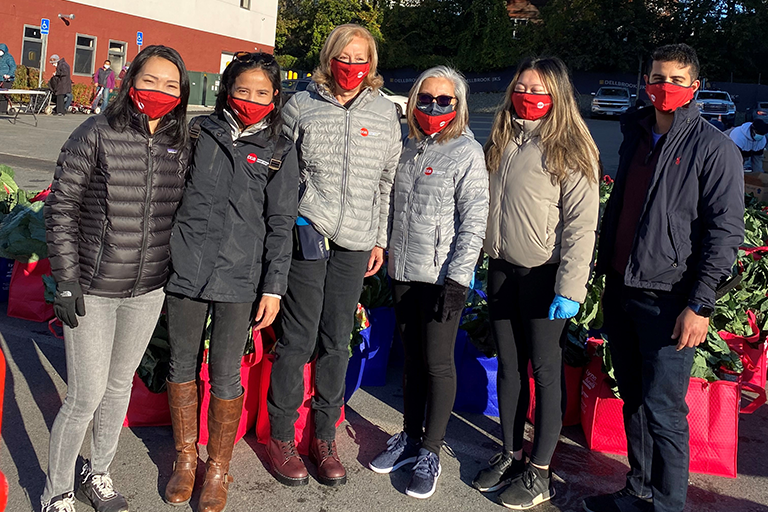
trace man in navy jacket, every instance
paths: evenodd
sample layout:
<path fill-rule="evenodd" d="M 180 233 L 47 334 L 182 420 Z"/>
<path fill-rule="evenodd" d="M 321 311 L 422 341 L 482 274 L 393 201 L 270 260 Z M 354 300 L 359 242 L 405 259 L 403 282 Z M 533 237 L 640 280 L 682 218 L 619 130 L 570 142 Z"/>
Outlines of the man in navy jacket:
<path fill-rule="evenodd" d="M 700 116 L 697 106 L 691 101 L 700 84 L 698 59 L 693 49 L 683 44 L 663 46 L 654 51 L 646 79 L 646 90 L 653 105 L 622 118 L 623 140 L 615 186 L 605 210 L 598 251 L 597 273 L 606 275 L 604 301 L 605 329 L 623 402 L 630 468 L 625 488 L 616 493 L 586 498 L 583 508 L 590 512 L 616 512 L 626 510 L 665 512 L 682 512 L 686 500 L 689 464 L 689 433 L 685 400 L 696 347 L 705 340 L 718 289 L 728 279 L 744 234 L 744 203 L 742 162 L 738 149 L 732 141 Z"/>

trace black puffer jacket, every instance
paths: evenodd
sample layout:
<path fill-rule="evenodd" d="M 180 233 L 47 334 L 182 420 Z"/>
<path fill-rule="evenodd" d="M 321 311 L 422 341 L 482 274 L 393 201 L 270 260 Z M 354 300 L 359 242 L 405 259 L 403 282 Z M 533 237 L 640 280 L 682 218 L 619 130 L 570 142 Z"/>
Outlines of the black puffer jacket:
<path fill-rule="evenodd" d="M 173 217 L 183 193 L 188 151 L 170 147 L 171 139 L 163 133 L 170 125 L 160 125 L 154 136 L 150 136 L 146 115 L 134 114 L 131 124 L 122 133 L 110 127 L 104 114 L 89 118 L 74 131 L 62 148 L 57 164 L 52 189 L 44 208 L 49 254 L 53 276 L 57 282 L 79 280 L 84 292 L 93 295 L 118 298 L 140 295 L 162 287 L 168 279 L 170 256 L 169 243 Z"/>
<path fill-rule="evenodd" d="M 292 142 L 283 136 L 281 154 L 275 154 L 276 141 L 267 136 L 269 129 L 243 135 L 234 142 L 230 125 L 223 115 L 215 113 L 202 120 L 201 131 L 193 152 L 191 169 L 183 200 L 177 215 L 171 240 L 173 270 L 166 292 L 194 298 L 220 302 L 241 303 L 253 302 L 259 293 L 284 294 L 287 287 L 287 276 L 291 261 L 292 233 L 297 213 L 299 175 L 297 154 Z M 268 166 L 272 157 L 282 161 L 280 169 L 268 179 Z"/>

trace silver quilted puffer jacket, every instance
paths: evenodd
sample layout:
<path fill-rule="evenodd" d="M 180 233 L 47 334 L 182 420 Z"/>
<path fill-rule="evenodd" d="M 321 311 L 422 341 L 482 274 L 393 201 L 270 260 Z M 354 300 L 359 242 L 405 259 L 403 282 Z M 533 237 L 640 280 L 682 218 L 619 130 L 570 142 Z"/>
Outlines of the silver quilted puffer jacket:
<path fill-rule="evenodd" d="M 345 249 L 359 251 L 370 250 L 376 245 L 385 248 L 391 188 L 401 148 L 401 130 L 394 104 L 371 89 L 364 89 L 349 107 L 342 106 L 325 87 L 313 83 L 306 90 L 295 94 L 283 108 L 284 132 L 295 141 L 299 158 L 302 195 L 299 204 L 299 214 L 309 220 L 318 231 Z"/>
<path fill-rule="evenodd" d="M 401 155 L 394 184 L 390 224 L 388 267 L 390 277 L 398 281 L 421 282 L 443 285 L 446 276 L 464 286 L 469 286 L 485 235 L 489 201 L 489 185 L 483 150 L 468 128 L 461 137 L 439 143 L 432 136 L 418 141 L 409 138 Z"/>

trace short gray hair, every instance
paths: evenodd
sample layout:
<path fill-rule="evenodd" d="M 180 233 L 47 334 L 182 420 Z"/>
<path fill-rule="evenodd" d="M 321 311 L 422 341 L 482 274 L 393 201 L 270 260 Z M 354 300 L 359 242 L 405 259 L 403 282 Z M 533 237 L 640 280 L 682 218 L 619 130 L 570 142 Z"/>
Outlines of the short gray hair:
<path fill-rule="evenodd" d="M 406 113 L 409 130 L 409 138 L 421 139 L 424 135 L 419 129 L 412 112 L 416 106 L 418 94 L 424 81 L 430 78 L 444 78 L 451 81 L 454 87 L 454 95 L 457 100 L 455 108 L 457 114 L 449 126 L 442 131 L 438 137 L 438 141 L 455 138 L 461 135 L 469 123 L 468 99 L 469 87 L 466 80 L 462 74 L 456 70 L 447 66 L 441 65 L 425 70 L 417 79 L 410 91 Z"/>

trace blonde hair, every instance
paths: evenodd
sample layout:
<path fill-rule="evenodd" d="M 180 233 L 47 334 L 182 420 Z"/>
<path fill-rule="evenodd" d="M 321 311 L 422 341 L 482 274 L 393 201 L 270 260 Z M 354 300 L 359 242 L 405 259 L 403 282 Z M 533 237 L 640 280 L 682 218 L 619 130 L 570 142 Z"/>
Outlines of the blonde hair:
<path fill-rule="evenodd" d="M 337 27 L 330 33 L 323 46 L 320 53 L 320 65 L 313 71 L 312 80 L 318 84 L 324 86 L 333 92 L 334 88 L 334 82 L 331 69 L 331 60 L 339 56 L 354 37 L 359 37 L 365 40 L 368 46 L 370 69 L 362 84 L 363 88 L 369 87 L 374 90 L 378 90 L 383 84 L 383 78 L 377 73 L 378 58 L 376 41 L 367 29 L 357 24 L 345 24 Z"/>
<path fill-rule="evenodd" d="M 446 66 L 436 66 L 425 71 L 419 76 L 409 93 L 406 111 L 406 117 L 409 130 L 408 137 L 420 140 L 425 136 L 420 129 L 413 113 L 418 101 L 417 97 L 424 81 L 430 78 L 443 78 L 448 80 L 454 85 L 454 95 L 457 101 L 455 107 L 456 115 L 449 125 L 441 131 L 437 138 L 437 142 L 448 140 L 461 136 L 469 122 L 469 114 L 467 105 L 468 85 L 465 79 L 458 71 Z"/>
<path fill-rule="evenodd" d="M 552 174 L 553 182 L 563 183 L 571 172 L 580 172 L 591 182 L 596 183 L 602 167 L 597 147 L 580 113 L 575 97 L 575 93 L 566 65 L 558 58 L 528 58 L 520 64 L 511 83 L 507 88 L 505 100 L 496 113 L 489 138 L 485 145 L 486 163 L 489 172 L 497 172 L 500 167 L 503 153 L 518 129 L 511 119 L 515 112 L 511 97 L 517 83 L 524 72 L 535 69 L 552 98 L 552 107 L 549 113 L 542 118 L 538 133 L 546 170 Z"/>

